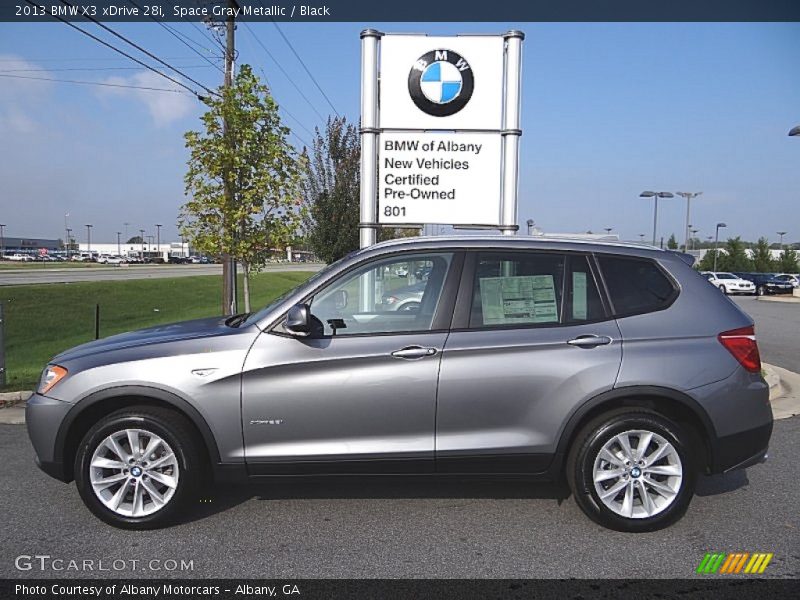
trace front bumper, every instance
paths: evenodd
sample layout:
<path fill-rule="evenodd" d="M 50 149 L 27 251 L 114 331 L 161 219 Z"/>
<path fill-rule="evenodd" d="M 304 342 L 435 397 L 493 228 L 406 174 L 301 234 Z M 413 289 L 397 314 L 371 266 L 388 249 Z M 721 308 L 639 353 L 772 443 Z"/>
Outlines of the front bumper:
<path fill-rule="evenodd" d="M 36 464 L 47 474 L 62 481 L 68 481 L 61 454 L 56 447 L 56 441 L 59 430 L 65 417 L 74 404 L 57 400 L 38 394 L 33 394 L 26 403 L 26 424 L 29 436 L 36 454 Z"/>

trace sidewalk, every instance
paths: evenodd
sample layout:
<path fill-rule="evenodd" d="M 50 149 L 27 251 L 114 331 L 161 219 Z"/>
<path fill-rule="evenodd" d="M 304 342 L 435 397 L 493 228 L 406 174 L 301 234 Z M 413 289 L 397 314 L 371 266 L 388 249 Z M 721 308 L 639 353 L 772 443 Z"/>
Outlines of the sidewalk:
<path fill-rule="evenodd" d="M 772 405 L 773 415 L 776 420 L 789 418 L 800 414 L 800 374 L 775 366 L 764 363 L 762 365 L 766 380 L 770 387 L 770 401 Z M 0 393 L 0 424 L 25 424 L 25 403 L 31 392 L 13 392 L 11 393 Z"/>

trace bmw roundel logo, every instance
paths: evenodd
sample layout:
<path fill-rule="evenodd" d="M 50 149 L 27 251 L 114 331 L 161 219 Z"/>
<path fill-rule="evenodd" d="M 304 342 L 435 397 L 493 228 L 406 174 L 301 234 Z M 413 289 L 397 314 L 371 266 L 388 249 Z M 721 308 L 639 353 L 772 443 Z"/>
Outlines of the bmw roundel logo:
<path fill-rule="evenodd" d="M 410 95 L 417 108 L 430 115 L 440 117 L 453 115 L 465 107 L 471 98 L 474 87 L 474 76 L 469 63 L 459 54 L 451 50 L 437 49 L 425 53 L 414 63 L 409 74 L 408 85 Z"/>

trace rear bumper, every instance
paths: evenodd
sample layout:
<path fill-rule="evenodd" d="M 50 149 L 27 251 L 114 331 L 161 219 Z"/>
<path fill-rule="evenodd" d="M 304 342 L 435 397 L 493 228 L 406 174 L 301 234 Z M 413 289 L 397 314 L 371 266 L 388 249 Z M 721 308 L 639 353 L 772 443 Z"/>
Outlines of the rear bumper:
<path fill-rule="evenodd" d="M 714 464 L 711 470 L 716 473 L 725 473 L 736 470 L 746 468 L 765 461 L 767 457 L 769 442 L 773 427 L 773 422 L 767 424 L 718 439 L 714 453 Z"/>
<path fill-rule="evenodd" d="M 47 474 L 62 481 L 69 481 L 59 453 L 56 452 L 56 441 L 58 432 L 66 415 L 74 405 L 37 394 L 33 394 L 27 402 L 26 409 L 26 424 L 29 436 L 36 454 L 36 464 Z"/>

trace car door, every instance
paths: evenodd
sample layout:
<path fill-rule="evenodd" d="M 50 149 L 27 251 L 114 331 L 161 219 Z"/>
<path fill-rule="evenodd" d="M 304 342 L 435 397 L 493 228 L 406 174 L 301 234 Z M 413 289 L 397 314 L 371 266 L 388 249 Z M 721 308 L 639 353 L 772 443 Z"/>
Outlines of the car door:
<path fill-rule="evenodd" d="M 433 471 L 436 393 L 441 355 L 448 333 L 463 257 L 460 253 L 434 251 L 411 254 L 405 253 L 374 260 L 351 269 L 307 298 L 315 330 L 309 337 L 295 337 L 279 326 L 260 334 L 246 359 L 242 380 L 242 417 L 246 461 L 251 474 L 334 472 L 399 472 Z M 423 266 L 430 267 L 421 290 L 415 274 Z M 414 296 L 416 304 L 404 303 L 400 309 L 390 298 Z"/>
<path fill-rule="evenodd" d="M 585 400 L 613 388 L 621 360 L 620 331 L 608 313 L 590 255 L 537 251 L 488 251 L 468 254 L 451 332 L 442 357 L 439 388 L 436 441 L 437 471 L 450 472 L 534 473 L 546 470 L 552 459 L 560 433 L 572 411 Z"/>

